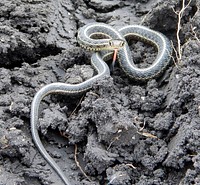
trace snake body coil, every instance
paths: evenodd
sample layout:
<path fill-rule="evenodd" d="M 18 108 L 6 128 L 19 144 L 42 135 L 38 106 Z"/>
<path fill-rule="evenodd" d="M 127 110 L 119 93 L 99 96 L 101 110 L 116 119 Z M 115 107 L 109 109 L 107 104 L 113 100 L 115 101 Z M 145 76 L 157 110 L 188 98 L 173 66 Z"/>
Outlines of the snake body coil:
<path fill-rule="evenodd" d="M 114 48 L 109 45 L 109 41 L 113 39 L 117 39 L 125 41 L 124 47 L 120 48 L 118 52 L 118 60 L 121 67 L 125 72 L 128 76 L 134 79 L 143 81 L 159 76 L 167 66 L 170 61 L 172 50 L 169 40 L 162 34 L 156 31 L 150 29 L 144 26 L 134 25 L 126 26 L 118 30 L 118 31 L 112 27 L 106 24 L 100 23 L 95 24 L 89 24 L 82 27 L 79 31 L 77 39 L 80 45 L 85 48 L 91 50 L 99 51 L 100 50 L 111 50 Z M 139 68 L 134 64 L 128 44 L 125 40 L 131 37 L 149 43 L 156 47 L 158 52 L 157 56 L 155 60 L 152 65 L 146 68 Z M 105 38 L 103 39 L 94 39 L 96 35 L 96 37 L 100 36 Z"/>
<path fill-rule="evenodd" d="M 43 98 L 48 95 L 54 93 L 71 94 L 75 94 L 85 92 L 91 88 L 94 82 L 102 78 L 107 75 L 108 77 L 110 74 L 109 68 L 104 61 L 104 59 L 111 56 L 113 52 L 109 51 L 116 47 L 119 48 L 118 55 L 118 60 L 120 65 L 127 75 L 134 79 L 141 80 L 146 80 L 155 77 L 161 73 L 169 63 L 172 49 L 171 49 L 169 40 L 165 36 L 160 33 L 147 28 L 143 26 L 134 25 L 130 26 L 126 26 L 122 28 L 118 31 L 112 27 L 108 25 L 101 23 L 93 23 L 85 26 L 80 29 L 78 33 L 77 39 L 80 45 L 85 48 L 90 50 L 99 51 L 92 55 L 91 62 L 94 67 L 98 73 L 97 75 L 79 84 L 71 85 L 73 84 L 57 83 L 53 83 L 45 86 L 38 91 L 35 96 L 32 103 L 31 108 L 31 131 L 34 142 L 41 154 L 57 173 L 61 178 L 66 185 L 71 185 L 67 177 L 47 152 L 44 147 L 39 137 L 37 125 L 38 121 L 39 113 L 39 106 Z M 134 37 L 139 39 L 153 44 L 157 48 L 158 52 L 156 59 L 150 67 L 141 69 L 137 68 L 132 59 L 128 45 L 125 39 L 130 37 Z M 95 39 L 100 38 L 102 39 Z"/>

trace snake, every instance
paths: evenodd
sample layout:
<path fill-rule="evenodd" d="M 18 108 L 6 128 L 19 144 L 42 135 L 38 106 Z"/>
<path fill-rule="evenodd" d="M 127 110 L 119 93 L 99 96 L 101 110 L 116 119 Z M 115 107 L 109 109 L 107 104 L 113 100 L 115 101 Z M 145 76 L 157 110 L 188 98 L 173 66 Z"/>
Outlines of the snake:
<path fill-rule="evenodd" d="M 171 45 L 169 40 L 166 36 L 161 33 L 140 25 L 131 25 L 125 26 L 117 30 L 113 27 L 107 24 L 103 23 L 90 23 L 80 28 L 77 35 L 77 40 L 80 46 L 86 49 L 94 52 L 91 57 L 91 63 L 94 68 L 97 72 L 97 74 L 91 78 L 86 80 L 81 83 L 77 84 L 70 84 L 58 82 L 53 83 L 46 85 L 39 90 L 35 95 L 32 102 L 30 115 L 31 129 L 32 139 L 40 153 L 51 167 L 52 167 L 62 180 L 65 185 L 72 185 L 72 184 L 67 176 L 48 153 L 44 147 L 39 136 L 38 128 L 39 110 L 40 104 L 44 97 L 50 94 L 60 94 L 73 95 L 83 93 L 91 89 L 93 84 L 106 76 L 110 76 L 110 69 L 105 61 L 111 59 L 113 54 L 113 50 L 117 51 L 117 60 L 120 66 L 127 75 L 134 80 L 138 80 L 145 81 L 153 78 L 159 76 L 170 63 L 171 54 L 172 50 Z M 130 37 L 150 44 L 157 48 L 157 55 L 155 60 L 152 65 L 146 68 L 138 68 L 135 64 L 132 58 L 130 49 L 127 41 Z"/>

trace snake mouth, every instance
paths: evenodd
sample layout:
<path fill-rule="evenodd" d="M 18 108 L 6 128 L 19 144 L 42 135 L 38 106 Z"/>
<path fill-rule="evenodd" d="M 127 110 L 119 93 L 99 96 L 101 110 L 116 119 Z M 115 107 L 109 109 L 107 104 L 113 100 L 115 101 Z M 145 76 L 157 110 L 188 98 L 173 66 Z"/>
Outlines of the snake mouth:
<path fill-rule="evenodd" d="M 113 39 L 109 40 L 109 45 L 110 49 L 114 49 L 113 50 L 122 48 L 125 44 L 125 41 L 121 39 Z"/>

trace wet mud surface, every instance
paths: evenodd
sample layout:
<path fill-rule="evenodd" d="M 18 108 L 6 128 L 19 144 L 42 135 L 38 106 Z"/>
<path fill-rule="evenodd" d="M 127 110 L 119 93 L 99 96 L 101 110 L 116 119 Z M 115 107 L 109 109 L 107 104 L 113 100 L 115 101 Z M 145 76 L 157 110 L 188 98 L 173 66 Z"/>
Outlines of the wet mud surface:
<path fill-rule="evenodd" d="M 95 185 L 180 185 L 200 184 L 200 39 L 200 2 L 192 0 L 185 12 L 181 22 L 180 40 L 182 47 L 182 62 L 178 63 L 172 60 L 171 64 L 159 78 L 143 83 L 129 79 L 117 65 L 112 75 L 97 82 L 88 93 L 75 96 L 55 95 L 47 96 L 41 104 L 39 124 L 40 135 L 46 149 L 68 176 L 72 184 Z M 104 22 L 117 28 L 131 24 L 140 24 L 145 25 L 166 35 L 176 46 L 177 16 L 173 10 L 180 11 L 181 3 L 177 1 L 129 0 L 125 1 L 119 0 L 70 0 L 45 1 L 39 0 L 1 0 L 0 5 L 0 158 L 0 185 L 40 185 L 60 185 L 64 184 L 43 158 L 35 147 L 30 132 L 30 106 L 36 92 L 45 85 L 55 82 L 78 83 L 90 78 L 96 74 L 90 63 L 91 53 L 81 49 L 76 40 L 77 29 L 90 22 Z M 150 64 L 155 58 L 156 51 L 151 47 L 143 43 L 135 41 L 130 45 L 134 61 L 143 68 Z M 77 164 L 81 166 L 81 171 Z"/>

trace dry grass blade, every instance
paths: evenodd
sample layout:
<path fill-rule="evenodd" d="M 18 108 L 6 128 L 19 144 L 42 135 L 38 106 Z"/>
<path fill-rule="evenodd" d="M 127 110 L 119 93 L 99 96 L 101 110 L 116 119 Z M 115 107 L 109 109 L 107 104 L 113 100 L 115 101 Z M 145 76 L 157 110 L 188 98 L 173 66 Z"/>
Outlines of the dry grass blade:
<path fill-rule="evenodd" d="M 82 167 L 81 167 L 79 162 L 77 158 L 77 151 L 78 149 L 76 143 L 75 146 L 74 158 L 77 166 L 85 177 L 91 182 L 93 181 L 86 175 L 87 174 L 83 171 Z"/>
<path fill-rule="evenodd" d="M 149 133 L 145 132 L 138 132 L 139 134 L 146 137 L 158 139 L 158 137 Z"/>

